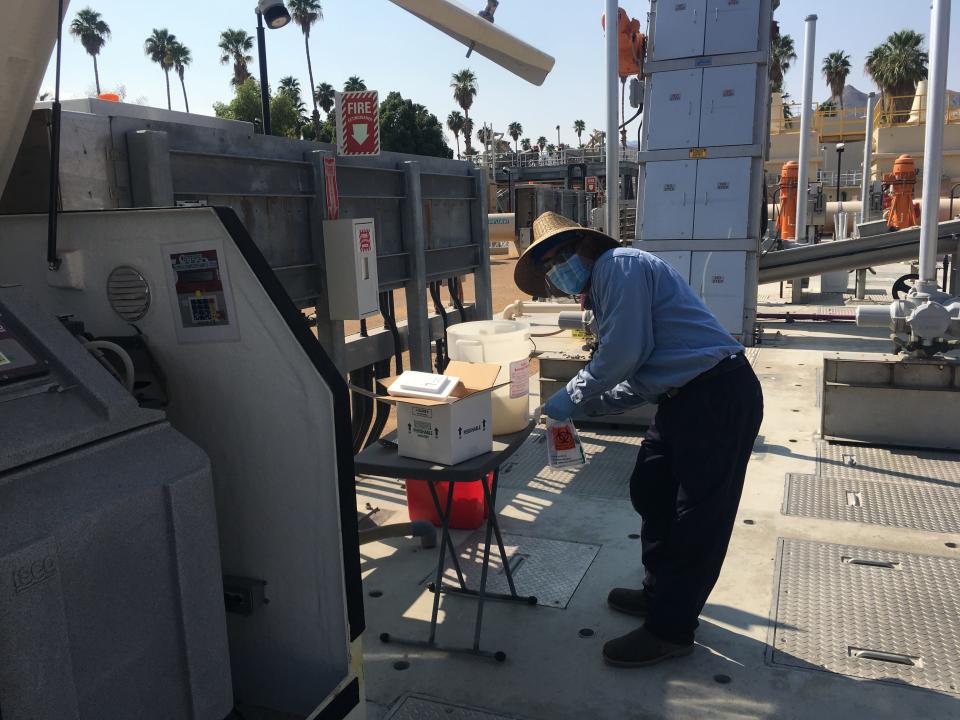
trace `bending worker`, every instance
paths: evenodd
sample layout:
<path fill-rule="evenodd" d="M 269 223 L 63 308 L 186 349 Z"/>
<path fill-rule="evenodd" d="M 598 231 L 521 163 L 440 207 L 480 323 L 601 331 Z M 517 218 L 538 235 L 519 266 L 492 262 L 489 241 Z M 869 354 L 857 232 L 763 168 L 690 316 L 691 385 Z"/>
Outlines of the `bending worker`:
<path fill-rule="evenodd" d="M 737 512 L 747 466 L 763 414 L 761 387 L 740 345 L 720 324 L 673 266 L 648 252 L 621 247 L 611 238 L 553 213 L 544 213 L 534 222 L 534 241 L 515 266 L 515 283 L 530 296 L 578 296 L 594 314 L 599 344 L 590 362 L 543 406 L 550 418 L 561 420 L 621 411 L 646 402 L 659 404 L 654 423 L 643 440 L 630 483 L 631 500 L 642 518 L 642 557 L 645 573 L 641 589 L 615 588 L 609 592 L 608 604 L 613 610 L 644 618 L 643 626 L 604 645 L 603 656 L 612 666 L 641 667 L 691 652 L 700 613 L 720 573 Z"/>

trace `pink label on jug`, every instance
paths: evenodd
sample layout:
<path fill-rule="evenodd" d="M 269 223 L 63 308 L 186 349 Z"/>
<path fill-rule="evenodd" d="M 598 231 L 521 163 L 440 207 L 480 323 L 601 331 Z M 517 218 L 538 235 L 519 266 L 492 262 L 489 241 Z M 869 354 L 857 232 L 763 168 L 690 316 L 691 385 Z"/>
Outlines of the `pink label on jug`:
<path fill-rule="evenodd" d="M 529 393 L 529 357 L 524 359 L 510 363 L 510 399 L 514 399 L 527 396 Z"/>

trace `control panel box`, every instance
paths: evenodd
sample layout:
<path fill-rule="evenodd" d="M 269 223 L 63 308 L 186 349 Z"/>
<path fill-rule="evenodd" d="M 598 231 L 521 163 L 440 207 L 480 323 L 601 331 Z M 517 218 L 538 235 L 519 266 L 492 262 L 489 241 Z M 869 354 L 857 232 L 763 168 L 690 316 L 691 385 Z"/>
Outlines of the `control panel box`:
<path fill-rule="evenodd" d="M 746 157 L 695 160 L 682 160 L 649 162 L 645 164 L 638 237 L 643 240 L 728 239 L 746 238 L 748 230 L 751 158 Z"/>
<path fill-rule="evenodd" d="M 356 218 L 323 221 L 326 284 L 330 318 L 336 320 L 355 320 L 364 319 L 379 313 L 379 294 L 375 221 L 371 218 Z"/>
<path fill-rule="evenodd" d="M 758 73 L 756 64 L 742 64 L 727 66 L 658 72 L 649 77 L 649 102 L 645 110 L 647 129 L 646 150 L 747 145 L 754 142 L 755 104 L 758 91 Z"/>
<path fill-rule="evenodd" d="M 658 251 L 653 253 L 675 268 L 727 331 L 734 335 L 742 335 L 744 323 L 743 310 L 746 271 L 747 253 L 742 251 L 681 251 Z"/>
<path fill-rule="evenodd" d="M 655 0 L 652 4 L 653 12 L 651 54 L 654 61 L 700 56 L 706 56 L 757 51 L 759 44 L 759 22 L 762 0 Z"/>

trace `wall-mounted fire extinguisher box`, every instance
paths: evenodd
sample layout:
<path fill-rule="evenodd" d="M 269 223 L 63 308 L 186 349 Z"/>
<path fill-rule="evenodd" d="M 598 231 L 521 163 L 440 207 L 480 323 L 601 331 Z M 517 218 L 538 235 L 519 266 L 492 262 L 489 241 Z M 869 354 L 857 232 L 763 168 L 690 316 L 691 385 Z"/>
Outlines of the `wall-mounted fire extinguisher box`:
<path fill-rule="evenodd" d="M 379 313 L 378 290 L 377 251 L 375 224 L 372 218 L 324 220 L 323 227 L 326 284 L 327 282 L 330 318 L 338 320 L 356 320 L 366 318 Z"/>

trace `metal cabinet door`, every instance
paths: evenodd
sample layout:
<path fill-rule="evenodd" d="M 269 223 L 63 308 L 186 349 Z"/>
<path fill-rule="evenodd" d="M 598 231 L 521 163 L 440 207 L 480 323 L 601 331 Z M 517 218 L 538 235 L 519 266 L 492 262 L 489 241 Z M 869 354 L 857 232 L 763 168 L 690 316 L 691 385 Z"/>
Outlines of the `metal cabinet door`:
<path fill-rule="evenodd" d="M 645 119 L 649 124 L 647 136 L 647 150 L 697 147 L 700 129 L 702 69 L 655 72 L 651 77 L 650 96 L 647 100 L 646 106 Z"/>
<path fill-rule="evenodd" d="M 649 162 L 645 166 L 640 240 L 689 239 L 692 235 L 694 215 L 694 199 L 697 172 L 696 161 L 679 160 L 671 161 Z"/>
<path fill-rule="evenodd" d="M 720 322 L 726 330 L 732 334 L 742 334 L 743 324 L 746 263 L 746 253 L 742 251 L 722 251 L 710 252 L 698 251 L 692 253 L 690 277 L 690 285 Z"/>
<path fill-rule="evenodd" d="M 653 61 L 702 55 L 704 47 L 704 20 L 706 12 L 706 0 L 656 0 L 654 8 L 655 13 L 652 56 Z"/>
<path fill-rule="evenodd" d="M 707 68 L 703 70 L 699 130 L 699 147 L 732 145 L 744 145 L 752 143 L 754 135 L 757 71 L 757 64 Z"/>
<path fill-rule="evenodd" d="M 705 23 L 704 55 L 710 55 L 757 51 L 759 42 L 759 20 L 762 0 L 707 0 Z"/>
<path fill-rule="evenodd" d="M 658 251 L 652 253 L 669 264 L 676 269 L 685 281 L 689 282 L 691 263 L 691 251 Z"/>
<path fill-rule="evenodd" d="M 747 237 L 748 213 L 750 194 L 750 171 L 751 159 L 747 157 L 698 160 L 693 239 L 727 239 Z"/>

